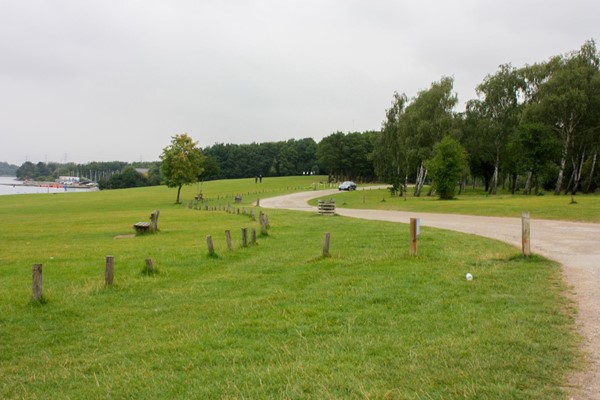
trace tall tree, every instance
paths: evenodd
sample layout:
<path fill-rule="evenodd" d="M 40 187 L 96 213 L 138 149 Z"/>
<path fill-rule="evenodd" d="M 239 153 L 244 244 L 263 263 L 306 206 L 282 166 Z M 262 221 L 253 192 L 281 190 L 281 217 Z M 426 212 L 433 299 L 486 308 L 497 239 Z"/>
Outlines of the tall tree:
<path fill-rule="evenodd" d="M 204 156 L 197 145 L 187 133 L 173 136 L 170 145 L 164 148 L 160 157 L 162 161 L 161 171 L 165 184 L 169 187 L 178 187 L 177 194 L 176 203 L 180 203 L 180 193 L 182 186 L 197 182 L 204 169 Z"/>
<path fill-rule="evenodd" d="M 406 108 L 405 114 L 402 120 L 400 129 L 401 135 L 407 137 L 403 144 L 409 153 L 409 157 L 414 158 L 418 169 L 415 185 L 415 196 L 419 196 L 427 176 L 425 161 L 432 156 L 434 145 L 452 131 L 454 115 L 453 110 L 458 100 L 456 95 L 453 91 L 453 77 L 444 77 L 438 82 L 433 82 L 428 90 L 421 91 Z"/>
<path fill-rule="evenodd" d="M 401 123 L 408 100 L 405 94 L 398 94 L 396 91 L 393 96 L 393 100 L 390 109 L 386 110 L 386 120 L 382 123 L 381 134 L 375 140 L 373 154 L 373 161 L 375 172 L 380 179 L 395 186 L 399 187 L 403 180 L 406 188 L 409 171 L 409 149 L 404 144 L 406 137 L 401 130 Z"/>
<path fill-rule="evenodd" d="M 582 170 L 586 157 L 594 153 L 594 143 L 597 142 L 600 122 L 600 80 L 600 57 L 594 41 L 587 41 L 580 50 L 559 58 L 555 58 L 547 64 L 551 66 L 547 78 L 539 86 L 535 102 L 531 103 L 527 109 L 527 119 L 531 121 L 541 121 L 551 126 L 561 143 L 561 152 L 559 164 L 559 170 L 554 189 L 554 193 L 558 195 L 562 190 L 569 159 L 571 159 L 572 171 L 570 186 L 573 194 L 577 191 L 580 183 Z"/>
<path fill-rule="evenodd" d="M 486 142 L 493 146 L 493 156 L 494 171 L 489 192 L 496 195 L 502 158 L 508 139 L 518 124 L 520 116 L 522 101 L 521 95 L 524 89 L 524 82 L 516 69 L 509 64 L 505 64 L 500 66 L 497 72 L 493 75 L 488 75 L 476 89 L 479 99 L 473 101 L 470 105 L 483 119 L 480 125 L 481 133 L 485 138 Z"/>

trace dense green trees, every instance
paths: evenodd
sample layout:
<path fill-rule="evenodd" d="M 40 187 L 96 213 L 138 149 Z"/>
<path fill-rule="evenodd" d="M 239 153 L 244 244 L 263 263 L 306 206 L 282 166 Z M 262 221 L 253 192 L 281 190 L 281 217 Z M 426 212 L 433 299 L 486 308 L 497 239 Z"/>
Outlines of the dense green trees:
<path fill-rule="evenodd" d="M 433 183 L 433 187 L 437 192 L 441 200 L 453 199 L 460 180 L 467 170 L 467 155 L 464 149 L 458 141 L 448 136 L 446 136 L 434 146 L 433 157 L 426 162 L 426 166 L 430 173 Z"/>
<path fill-rule="evenodd" d="M 588 41 L 577 51 L 534 65 L 516 68 L 509 64 L 501 65 L 495 73 L 486 77 L 476 89 L 479 98 L 468 101 L 465 112 L 459 115 L 453 111 L 457 99 L 452 93 L 452 79 L 444 78 L 409 101 L 406 95 L 394 94 L 392 106 L 387 112 L 372 157 L 377 175 L 389 183 L 398 184 L 402 180 L 415 182 L 415 195 L 419 195 L 428 173 L 425 161 L 430 158 L 435 144 L 445 135 L 452 135 L 467 150 L 470 173 L 484 182 L 486 191 L 494 195 L 500 185 L 529 194 L 534 185 L 537 190 L 540 185 L 559 194 L 561 190 L 576 192 L 581 189 L 589 191 L 597 187 L 598 175 L 597 168 L 600 132 L 600 57 L 594 41 Z"/>
<path fill-rule="evenodd" d="M 216 166 L 211 173 L 206 175 L 206 179 L 219 179 L 240 178 L 262 176 L 281 176 L 300 175 L 308 173 L 315 173 L 318 169 L 316 161 L 316 149 L 317 145 L 313 139 L 306 138 L 298 140 L 292 139 L 287 141 L 244 144 L 225 144 L 219 143 L 203 148 L 203 153 L 213 160 Z"/>
<path fill-rule="evenodd" d="M 0 176 L 16 176 L 16 172 L 18 168 L 18 166 L 10 164 L 6 162 L 0 162 Z"/>
<path fill-rule="evenodd" d="M 428 172 L 425 163 L 432 155 L 435 144 L 444 136 L 452 133 L 456 124 L 453 109 L 457 102 L 457 98 L 453 91 L 453 78 L 444 77 L 438 82 L 432 83 L 429 89 L 421 91 L 409 102 L 406 96 L 395 93 L 392 106 L 386 113 L 386 119 L 383 123 L 382 133 L 375 142 L 373 158 L 377 160 L 374 164 L 376 168 L 375 172 L 379 175 L 387 178 L 390 183 L 397 184 L 403 180 L 405 191 L 408 180 L 412 178 L 415 183 L 415 196 L 419 196 L 427 178 Z"/>
<path fill-rule="evenodd" d="M 368 181 L 372 181 L 375 177 L 375 172 L 373 167 L 372 154 L 375 142 L 380 134 L 379 132 L 368 131 L 363 133 L 355 132 L 345 134 L 341 132 L 334 133 L 322 139 L 317 146 L 317 162 L 321 173 L 329 174 L 330 180 L 337 181 L 349 180 Z"/>

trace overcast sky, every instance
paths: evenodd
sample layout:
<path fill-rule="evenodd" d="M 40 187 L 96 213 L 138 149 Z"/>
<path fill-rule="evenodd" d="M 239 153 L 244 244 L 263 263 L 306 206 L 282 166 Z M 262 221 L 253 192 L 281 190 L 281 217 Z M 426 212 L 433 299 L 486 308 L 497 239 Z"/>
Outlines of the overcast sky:
<path fill-rule="evenodd" d="M 274 141 L 312 137 L 317 141 L 335 131 L 379 130 L 395 90 L 412 97 L 443 76 L 453 76 L 461 108 L 467 100 L 475 97 L 475 87 L 501 64 L 512 63 L 517 68 L 577 49 L 588 39 L 600 39 L 600 0 L 505 0 L 501 1 L 329 0 L 227 0 L 0 0 L 0 160 L 20 165 L 25 161 L 155 161 L 174 134 L 186 132 L 203 147 L 218 143 L 244 143 Z"/>

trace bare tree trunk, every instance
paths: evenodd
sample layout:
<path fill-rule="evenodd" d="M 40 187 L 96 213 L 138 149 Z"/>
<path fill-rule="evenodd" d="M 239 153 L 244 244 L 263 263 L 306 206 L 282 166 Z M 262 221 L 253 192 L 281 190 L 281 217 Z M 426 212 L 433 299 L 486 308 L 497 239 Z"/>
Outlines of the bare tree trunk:
<path fill-rule="evenodd" d="M 581 179 L 583 167 L 585 156 L 585 150 L 584 150 L 579 161 L 579 165 L 577 167 L 574 172 L 574 180 L 573 187 L 571 193 L 573 195 L 575 195 L 579 187 Z"/>
<path fill-rule="evenodd" d="M 531 191 L 531 186 L 533 173 L 531 170 L 527 172 L 527 177 L 525 185 L 523 192 L 524 195 L 529 195 Z"/>
<path fill-rule="evenodd" d="M 598 154 L 597 152 L 593 155 L 592 159 L 592 163 L 587 183 L 585 191 L 585 193 L 589 193 L 591 189 L 594 174 L 597 160 L 597 156 Z"/>
<path fill-rule="evenodd" d="M 494 169 L 494 173 L 493 175 L 491 184 L 489 189 L 489 193 L 494 195 L 497 193 L 498 177 L 499 170 L 498 169 L 498 164 L 496 164 Z"/>
<path fill-rule="evenodd" d="M 420 195 L 421 190 L 422 186 L 422 182 L 424 179 L 424 168 L 423 163 L 421 163 L 418 170 L 417 177 L 415 184 L 415 194 L 414 192 L 415 197 L 419 197 Z"/>
<path fill-rule="evenodd" d="M 563 183 L 564 175 L 564 171 L 566 166 L 568 151 L 570 143 L 571 136 L 570 132 L 567 132 L 563 145 L 560 164 L 558 177 L 556 182 L 554 194 L 556 195 L 560 195 Z"/>
<path fill-rule="evenodd" d="M 177 195 L 176 204 L 179 204 L 180 202 L 180 194 L 182 186 L 182 184 L 180 184 L 178 188 Z"/>

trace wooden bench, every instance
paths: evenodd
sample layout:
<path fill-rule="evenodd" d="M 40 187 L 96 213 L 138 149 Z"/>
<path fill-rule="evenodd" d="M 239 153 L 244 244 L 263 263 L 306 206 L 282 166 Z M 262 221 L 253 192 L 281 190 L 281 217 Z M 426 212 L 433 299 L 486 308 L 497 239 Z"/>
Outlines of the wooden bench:
<path fill-rule="evenodd" d="M 133 226 L 136 232 L 141 234 L 149 232 L 154 233 L 159 229 L 157 224 L 160 211 L 156 210 L 150 214 L 150 222 L 136 222 Z"/>
<path fill-rule="evenodd" d="M 319 214 L 324 215 L 335 215 L 335 201 L 333 200 L 327 201 L 319 200 L 318 203 L 318 210 Z"/>
<path fill-rule="evenodd" d="M 145 233 L 150 230 L 151 226 L 150 222 L 138 222 L 133 225 L 133 227 L 136 231 L 138 233 Z"/>

